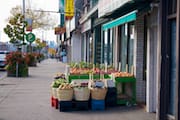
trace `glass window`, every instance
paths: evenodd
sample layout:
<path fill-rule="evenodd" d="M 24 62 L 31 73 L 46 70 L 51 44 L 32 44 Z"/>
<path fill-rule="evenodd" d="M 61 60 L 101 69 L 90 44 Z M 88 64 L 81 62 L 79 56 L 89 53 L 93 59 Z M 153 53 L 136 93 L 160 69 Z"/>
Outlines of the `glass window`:
<path fill-rule="evenodd" d="M 85 41 L 84 34 L 82 34 L 81 45 L 82 50 L 81 51 L 81 60 L 84 61 L 84 53 L 85 55 L 84 46 L 85 42 L 83 41 Z"/>
<path fill-rule="evenodd" d="M 121 64 L 121 68 L 120 68 L 122 72 L 127 72 L 131 73 L 133 69 L 132 70 L 134 55 L 134 23 L 132 22 L 133 23 L 128 23 L 120 26 L 118 29 L 119 33 L 118 38 L 119 36 L 119 61 Z"/>
<path fill-rule="evenodd" d="M 107 29 L 109 30 L 105 30 L 104 33 L 104 46 L 103 44 L 104 49 L 103 47 L 104 53 L 104 63 L 107 63 L 108 65 L 112 65 L 113 61 L 113 38 L 114 40 L 113 33 L 113 29 Z"/>
<path fill-rule="evenodd" d="M 93 40 L 91 36 L 89 39 L 90 43 L 89 41 L 89 55 L 90 61 L 92 64 L 93 60 Z"/>
<path fill-rule="evenodd" d="M 104 33 L 104 63 L 107 63 L 108 61 L 108 33 L 107 29 Z"/>
<path fill-rule="evenodd" d="M 129 26 L 129 33 L 128 46 L 128 72 L 131 73 L 132 71 L 133 64 L 134 50 L 134 26 L 135 25 L 131 24 Z"/>
<path fill-rule="evenodd" d="M 171 52 L 170 61 L 171 59 L 170 68 L 170 74 L 169 89 L 169 99 L 168 112 L 169 114 L 174 115 L 175 113 L 175 94 L 176 78 L 176 20 L 172 20 L 170 26 L 170 31 L 171 35 L 170 36 L 171 46 L 171 50 L 170 54 Z"/>
<path fill-rule="evenodd" d="M 169 15 L 174 14 L 176 13 L 177 7 L 177 0 L 168 0 L 168 11 Z"/>
<path fill-rule="evenodd" d="M 120 50 L 121 54 L 120 58 L 121 64 L 121 71 L 125 72 L 126 71 L 127 57 L 127 45 L 128 43 L 127 40 L 128 42 L 127 37 L 127 23 L 126 25 L 122 25 L 121 28 L 121 43 Z"/>

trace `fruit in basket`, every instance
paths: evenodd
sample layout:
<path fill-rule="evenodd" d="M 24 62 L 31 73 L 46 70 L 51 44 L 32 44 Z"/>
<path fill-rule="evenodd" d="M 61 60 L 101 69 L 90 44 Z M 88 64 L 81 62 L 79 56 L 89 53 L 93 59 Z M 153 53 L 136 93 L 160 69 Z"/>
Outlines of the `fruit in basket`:
<path fill-rule="evenodd" d="M 98 68 L 94 68 L 93 73 L 94 73 L 97 74 L 95 73 L 100 73 L 100 69 Z"/>
<path fill-rule="evenodd" d="M 63 90 L 67 90 L 72 89 L 72 88 L 71 84 L 67 83 L 64 83 L 60 85 L 58 89 Z"/>
<path fill-rule="evenodd" d="M 79 69 L 77 68 L 71 68 L 70 70 L 70 74 L 80 74 Z"/>
<path fill-rule="evenodd" d="M 114 73 L 114 76 L 117 77 L 133 77 L 133 74 L 132 74 L 125 72 L 118 72 Z"/>
<path fill-rule="evenodd" d="M 91 70 L 87 68 L 71 68 L 70 70 L 70 74 L 87 74 L 91 73 Z"/>

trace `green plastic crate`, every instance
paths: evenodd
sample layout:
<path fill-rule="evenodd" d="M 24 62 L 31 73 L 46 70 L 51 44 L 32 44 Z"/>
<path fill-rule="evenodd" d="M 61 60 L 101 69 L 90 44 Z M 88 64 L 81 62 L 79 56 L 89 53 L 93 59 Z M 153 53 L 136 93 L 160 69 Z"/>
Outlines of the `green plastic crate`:
<path fill-rule="evenodd" d="M 122 94 L 124 94 L 125 96 L 126 92 L 125 89 L 126 83 L 130 83 L 132 86 L 131 90 L 132 88 L 132 96 L 126 99 L 117 99 L 117 104 L 122 104 L 120 105 L 127 104 L 135 104 L 136 102 L 136 79 L 133 77 L 117 77 L 119 78 L 115 78 L 116 87 L 118 87 L 118 84 L 121 83 L 122 85 Z"/>
<path fill-rule="evenodd" d="M 68 78 L 69 83 L 71 83 L 72 80 L 82 79 L 83 80 L 89 79 L 89 74 L 81 74 L 77 75 L 69 75 Z M 100 79 L 100 74 L 94 74 L 93 77 L 93 79 Z M 104 74 L 104 78 L 106 79 L 110 79 L 111 78 L 109 74 Z"/>

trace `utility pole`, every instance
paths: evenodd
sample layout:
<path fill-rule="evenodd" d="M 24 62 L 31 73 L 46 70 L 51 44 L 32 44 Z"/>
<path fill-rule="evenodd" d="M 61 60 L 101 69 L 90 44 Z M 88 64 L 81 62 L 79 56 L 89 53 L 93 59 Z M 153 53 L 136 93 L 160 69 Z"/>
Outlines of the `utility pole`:
<path fill-rule="evenodd" d="M 23 39 L 22 48 L 22 52 L 26 52 L 25 47 L 25 38 L 24 33 L 23 35 Z M 23 8 L 22 13 L 24 17 L 24 21 L 25 19 L 25 0 L 21 1 L 23 2 Z M 23 25 L 23 33 L 25 32 L 25 25 Z"/>

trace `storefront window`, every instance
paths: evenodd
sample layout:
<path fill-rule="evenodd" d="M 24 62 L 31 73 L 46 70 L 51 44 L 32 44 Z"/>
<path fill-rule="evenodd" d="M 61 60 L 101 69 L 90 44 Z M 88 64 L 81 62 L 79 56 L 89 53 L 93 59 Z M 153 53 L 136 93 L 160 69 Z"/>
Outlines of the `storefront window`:
<path fill-rule="evenodd" d="M 134 53 L 134 23 L 127 23 L 125 24 L 120 26 L 118 30 L 119 30 L 119 36 L 118 34 L 119 40 L 119 57 L 120 55 L 119 61 L 121 64 L 121 71 L 123 72 L 127 72 L 131 73 L 133 69 L 132 70 L 133 65 Z"/>
<path fill-rule="evenodd" d="M 89 39 L 89 55 L 90 61 L 92 64 L 93 60 L 93 40 L 91 36 Z"/>
<path fill-rule="evenodd" d="M 130 73 L 134 71 L 132 71 L 133 69 L 132 70 L 133 65 L 133 61 L 134 53 L 133 55 L 134 51 L 134 24 L 129 24 L 129 35 L 128 48 L 128 72 L 130 72 Z"/>
<path fill-rule="evenodd" d="M 127 51 L 128 45 L 127 47 L 128 42 L 127 27 L 128 29 L 127 25 L 126 23 L 126 25 L 122 25 L 121 28 L 121 44 L 120 48 L 121 54 L 120 58 L 121 62 L 121 71 L 125 72 L 126 71 L 127 59 Z"/>
<path fill-rule="evenodd" d="M 104 31 L 104 46 L 103 44 L 104 49 L 103 47 L 104 53 L 104 63 L 107 63 L 108 65 L 112 65 L 113 61 L 113 38 L 114 40 L 113 33 L 113 29 L 109 29 L 109 30 Z"/>
<path fill-rule="evenodd" d="M 108 31 L 106 31 L 108 30 L 104 31 L 104 63 L 107 63 L 108 61 Z"/>
<path fill-rule="evenodd" d="M 84 57 L 85 51 L 84 50 L 84 46 L 85 42 L 84 44 L 85 39 L 84 38 L 84 34 L 82 34 L 81 45 L 82 50 L 81 51 L 81 60 L 84 61 Z"/>
<path fill-rule="evenodd" d="M 175 94 L 176 78 L 176 20 L 172 20 L 174 21 L 171 21 L 170 28 L 171 37 L 170 35 L 171 47 L 171 57 L 170 61 L 171 59 L 170 74 L 169 89 L 169 99 L 168 112 L 169 114 L 174 115 L 175 113 Z"/>

